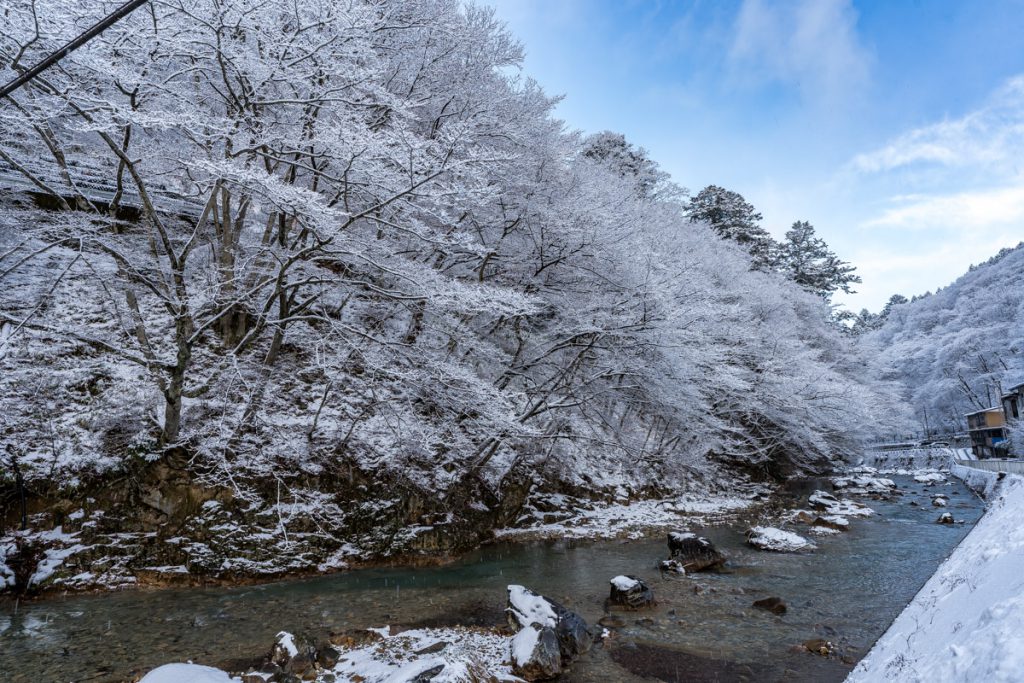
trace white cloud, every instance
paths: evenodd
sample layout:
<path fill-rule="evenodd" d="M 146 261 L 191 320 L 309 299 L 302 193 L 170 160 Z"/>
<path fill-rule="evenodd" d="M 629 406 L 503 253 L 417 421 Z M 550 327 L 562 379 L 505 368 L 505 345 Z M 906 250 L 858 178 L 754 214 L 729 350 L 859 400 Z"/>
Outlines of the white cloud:
<path fill-rule="evenodd" d="M 866 173 L 878 173 L 913 164 L 936 164 L 947 167 L 980 166 L 988 173 L 1017 172 L 1016 168 L 1024 149 L 1024 74 L 1009 80 L 990 97 L 984 106 L 957 119 L 947 120 L 912 130 L 896 138 L 881 148 L 855 157 L 851 163 L 855 170 Z"/>
<path fill-rule="evenodd" d="M 792 0 L 788 2 L 768 4 L 762 0 L 744 0 L 736 22 L 736 31 L 729 56 L 733 66 L 746 79 L 780 82 L 798 86 L 806 98 L 831 103 L 866 84 L 869 77 L 871 58 L 869 51 L 861 44 L 857 32 L 857 15 L 849 0 Z"/>
<path fill-rule="evenodd" d="M 1024 225 L 1024 185 L 942 195 L 912 195 L 894 198 L 895 206 L 886 210 L 880 215 L 864 223 L 865 227 L 887 227 L 929 229 L 952 226 L 958 231 L 975 231 L 995 226 L 1011 224 Z"/>

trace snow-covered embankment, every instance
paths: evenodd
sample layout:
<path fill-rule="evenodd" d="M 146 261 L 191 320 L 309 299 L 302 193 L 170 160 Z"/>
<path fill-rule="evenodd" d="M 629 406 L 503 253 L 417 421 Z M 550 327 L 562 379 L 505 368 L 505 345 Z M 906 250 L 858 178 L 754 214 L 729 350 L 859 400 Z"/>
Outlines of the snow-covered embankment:
<path fill-rule="evenodd" d="M 997 474 L 957 467 L 954 473 L 976 490 L 984 490 L 989 500 L 987 513 L 941 566 L 850 675 L 846 682 L 910 681 L 1024 681 L 1024 505 L 1024 477 L 1010 475 L 996 484 Z"/>

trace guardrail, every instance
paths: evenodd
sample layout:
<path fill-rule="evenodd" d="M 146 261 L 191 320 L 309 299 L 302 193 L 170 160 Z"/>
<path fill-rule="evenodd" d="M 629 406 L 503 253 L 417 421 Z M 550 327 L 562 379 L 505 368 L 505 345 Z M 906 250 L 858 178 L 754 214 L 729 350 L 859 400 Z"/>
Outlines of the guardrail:
<path fill-rule="evenodd" d="M 965 460 L 957 459 L 956 463 L 961 466 L 993 472 L 1004 472 L 1014 474 L 1020 474 L 1024 475 L 1024 460 L 989 459 L 979 460 Z"/>

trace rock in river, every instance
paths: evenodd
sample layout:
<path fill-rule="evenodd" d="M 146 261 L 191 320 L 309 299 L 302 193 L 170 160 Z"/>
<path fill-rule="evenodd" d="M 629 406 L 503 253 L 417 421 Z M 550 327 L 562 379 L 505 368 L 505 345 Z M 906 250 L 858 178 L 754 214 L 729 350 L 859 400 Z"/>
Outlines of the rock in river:
<path fill-rule="evenodd" d="M 552 627 L 533 623 L 523 627 L 513 639 L 511 646 L 511 657 L 513 672 L 528 681 L 534 681 L 555 678 L 562 672 L 562 658 L 557 637 Z"/>
<path fill-rule="evenodd" d="M 752 604 L 753 607 L 765 610 L 777 615 L 781 615 L 787 613 L 787 607 L 780 597 L 770 597 L 755 601 Z"/>
<path fill-rule="evenodd" d="M 592 639 L 585 621 L 578 614 L 547 598 L 519 585 L 508 585 L 508 600 L 506 612 L 509 625 L 516 630 L 522 630 L 529 626 L 536 624 L 542 628 L 550 628 L 555 635 L 562 660 L 565 664 L 577 656 L 589 650 L 592 643 Z"/>
<path fill-rule="evenodd" d="M 793 533 L 772 527 L 756 526 L 747 531 L 747 540 L 750 545 L 758 549 L 779 552 L 791 552 L 814 549 L 816 546 L 807 539 Z"/>
<path fill-rule="evenodd" d="M 655 602 L 653 592 L 642 580 L 632 576 L 619 575 L 611 579 L 609 600 L 611 604 L 637 609 L 653 606 Z"/>
<path fill-rule="evenodd" d="M 728 559 L 707 539 L 688 532 L 673 532 L 668 535 L 668 544 L 671 559 L 680 561 L 687 572 L 696 572 L 721 566 Z"/>

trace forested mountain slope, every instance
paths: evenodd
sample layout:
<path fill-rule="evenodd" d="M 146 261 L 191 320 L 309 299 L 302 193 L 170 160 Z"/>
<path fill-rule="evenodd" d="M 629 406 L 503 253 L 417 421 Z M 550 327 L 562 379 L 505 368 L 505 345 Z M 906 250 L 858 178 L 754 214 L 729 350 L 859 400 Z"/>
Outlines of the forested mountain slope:
<path fill-rule="evenodd" d="M 0 212 L 0 434 L 8 523 L 15 519 L 20 477 L 40 507 L 132 509 L 133 530 L 202 543 L 155 551 L 151 563 L 220 567 L 238 524 L 262 534 L 262 553 L 287 553 L 300 568 L 356 546 L 379 553 L 460 545 L 465 536 L 416 540 L 424 528 L 488 528 L 514 521 L 531 488 L 621 498 L 722 485 L 746 475 L 779 477 L 823 467 L 856 449 L 866 429 L 892 413 L 851 340 L 836 331 L 824 301 L 777 275 L 751 269 L 750 253 L 682 215 L 685 194 L 634 147 L 594 154 L 608 137 L 582 138 L 550 115 L 554 101 L 517 73 L 522 51 L 488 11 L 456 3 L 180 0 L 150 5 L 105 33 L 0 109 L 0 162 L 7 185 Z M 6 69 L 37 60 L 103 12 L 103 2 L 14 1 L 0 40 L 0 61 Z M 237 525 L 215 535 L 196 529 L 227 518 Z M 238 573 L 271 571 L 271 565 L 232 566 Z"/>
<path fill-rule="evenodd" d="M 1024 380 L 1024 247 L 1023 243 L 1012 249 L 1005 249 L 988 261 L 975 267 L 947 287 L 909 302 L 893 306 L 879 329 L 863 336 L 862 341 L 880 374 L 903 385 L 905 395 L 922 427 L 934 430 L 962 430 L 966 428 L 963 414 L 997 405 L 1004 390 Z"/>

